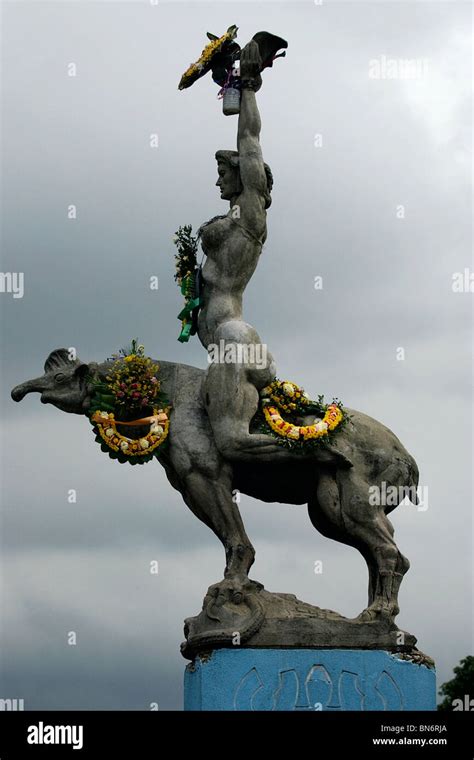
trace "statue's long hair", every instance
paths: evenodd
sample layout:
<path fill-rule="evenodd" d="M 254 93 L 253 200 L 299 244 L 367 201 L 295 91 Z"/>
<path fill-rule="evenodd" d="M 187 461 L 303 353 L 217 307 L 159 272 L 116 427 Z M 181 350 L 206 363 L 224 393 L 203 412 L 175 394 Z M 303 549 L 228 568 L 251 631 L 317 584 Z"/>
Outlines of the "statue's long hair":
<path fill-rule="evenodd" d="M 216 152 L 215 157 L 218 163 L 223 163 L 229 165 L 232 169 L 237 170 L 240 174 L 239 167 L 239 154 L 237 151 L 229 150 L 220 150 Z M 273 174 L 268 164 L 264 163 L 264 167 L 267 181 L 267 186 L 265 196 L 265 209 L 269 208 L 272 202 L 271 195 L 273 184 Z"/>

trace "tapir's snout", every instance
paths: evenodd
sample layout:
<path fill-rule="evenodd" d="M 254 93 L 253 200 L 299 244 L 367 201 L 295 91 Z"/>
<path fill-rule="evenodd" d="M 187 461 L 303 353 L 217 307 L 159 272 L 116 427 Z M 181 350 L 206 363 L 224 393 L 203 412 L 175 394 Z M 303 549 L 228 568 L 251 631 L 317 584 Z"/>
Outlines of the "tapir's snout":
<path fill-rule="evenodd" d="M 47 387 L 47 380 L 44 376 L 26 382 L 16 386 L 11 392 L 11 396 L 14 401 L 18 402 L 22 400 L 28 393 L 37 392 L 42 393 Z"/>
<path fill-rule="evenodd" d="M 67 413 L 84 414 L 84 406 L 88 389 L 87 378 L 89 374 L 89 366 L 71 354 L 71 349 L 61 348 L 51 352 L 46 360 L 44 367 L 45 374 L 40 377 L 29 380 L 13 388 L 10 395 L 14 401 L 19 402 L 29 393 L 40 393 L 42 404 L 50 404 Z"/>

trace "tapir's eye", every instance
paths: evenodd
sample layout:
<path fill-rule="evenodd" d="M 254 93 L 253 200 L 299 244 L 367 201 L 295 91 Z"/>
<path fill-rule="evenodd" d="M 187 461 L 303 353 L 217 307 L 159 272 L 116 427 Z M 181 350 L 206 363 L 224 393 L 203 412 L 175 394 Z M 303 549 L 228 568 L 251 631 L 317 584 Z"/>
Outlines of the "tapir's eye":
<path fill-rule="evenodd" d="M 62 373 L 59 373 L 55 374 L 55 381 L 59 383 L 63 382 L 66 378 L 66 375 Z"/>

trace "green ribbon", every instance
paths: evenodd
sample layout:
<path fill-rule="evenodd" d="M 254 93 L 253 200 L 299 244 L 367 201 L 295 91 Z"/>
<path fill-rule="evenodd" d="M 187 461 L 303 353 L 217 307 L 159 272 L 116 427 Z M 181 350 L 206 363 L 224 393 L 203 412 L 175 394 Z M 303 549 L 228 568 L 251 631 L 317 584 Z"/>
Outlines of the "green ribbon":
<path fill-rule="evenodd" d="M 178 341 L 184 343 L 189 341 L 189 338 L 191 334 L 192 324 L 192 322 L 186 322 L 183 326 L 180 334 L 178 337 Z"/>
<path fill-rule="evenodd" d="M 184 308 L 179 314 L 177 318 L 181 320 L 187 319 L 188 316 L 190 316 L 193 310 L 201 306 L 201 298 L 197 297 L 187 302 Z"/>
<path fill-rule="evenodd" d="M 180 335 L 178 337 L 178 342 L 189 342 L 189 337 L 195 334 L 196 330 L 193 330 L 192 319 L 192 312 L 203 304 L 200 296 L 191 299 L 190 297 L 194 290 L 193 282 L 193 278 L 191 275 L 183 279 L 181 286 L 181 293 L 187 298 L 190 298 L 186 303 L 184 307 L 177 318 L 184 322 Z"/>

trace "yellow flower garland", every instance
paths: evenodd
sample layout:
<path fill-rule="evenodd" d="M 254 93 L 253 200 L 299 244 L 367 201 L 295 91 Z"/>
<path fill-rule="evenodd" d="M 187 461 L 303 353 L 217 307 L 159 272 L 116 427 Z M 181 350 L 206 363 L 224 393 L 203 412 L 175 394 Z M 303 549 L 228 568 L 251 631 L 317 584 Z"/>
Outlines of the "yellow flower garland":
<path fill-rule="evenodd" d="M 271 385 L 264 388 L 260 395 L 267 396 L 283 411 L 290 412 L 297 410 L 298 406 L 303 406 L 310 403 L 309 398 L 302 388 L 292 382 L 286 381 L 274 381 Z"/>
<path fill-rule="evenodd" d="M 263 410 L 266 421 L 272 430 L 280 436 L 296 440 L 300 439 L 307 440 L 318 438 L 328 434 L 328 431 L 337 428 L 343 417 L 342 412 L 336 404 L 330 404 L 322 420 L 307 426 L 299 426 L 285 421 L 276 407 L 272 406 L 265 406 Z"/>
<path fill-rule="evenodd" d="M 188 85 L 188 80 L 193 78 L 196 74 L 200 74 L 206 66 L 211 60 L 215 53 L 219 51 L 226 41 L 232 41 L 236 35 L 237 27 L 232 26 L 219 39 L 214 39 L 206 45 L 202 52 L 200 57 L 197 62 L 191 64 L 182 76 L 179 85 L 179 89 L 185 89 Z"/>
<path fill-rule="evenodd" d="M 283 419 L 281 411 L 291 413 L 299 410 L 300 413 L 304 412 L 304 407 L 311 403 L 305 391 L 294 383 L 287 381 L 275 381 L 270 385 L 263 389 L 260 394 L 264 417 L 269 427 L 278 435 L 288 439 L 305 441 L 320 438 L 326 435 L 340 424 L 344 416 L 338 405 L 334 402 L 327 406 L 324 417 L 310 425 L 302 426 L 296 425 Z"/>
<path fill-rule="evenodd" d="M 153 409 L 153 416 L 146 419 L 151 422 L 150 426 L 150 430 L 147 435 L 139 439 L 131 439 L 119 433 L 116 428 L 117 424 L 123 424 L 119 420 L 115 420 L 114 413 L 108 413 L 104 411 L 96 411 L 90 419 L 97 425 L 99 435 L 107 446 L 116 452 L 120 452 L 127 457 L 144 456 L 150 454 L 164 442 L 168 435 L 169 429 L 169 419 L 166 411 L 159 409 Z"/>

